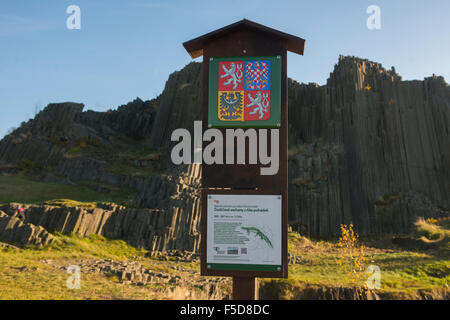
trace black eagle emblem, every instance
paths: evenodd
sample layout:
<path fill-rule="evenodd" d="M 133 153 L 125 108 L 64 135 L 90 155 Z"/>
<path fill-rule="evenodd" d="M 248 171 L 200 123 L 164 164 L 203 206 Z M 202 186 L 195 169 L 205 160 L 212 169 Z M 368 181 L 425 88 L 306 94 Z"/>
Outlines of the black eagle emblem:
<path fill-rule="evenodd" d="M 222 114 L 222 118 L 229 120 L 233 120 L 237 119 L 241 117 L 243 100 L 243 95 L 239 92 L 224 92 L 220 94 L 219 104 L 221 107 L 221 111 L 225 111 L 227 113 L 223 115 Z"/>

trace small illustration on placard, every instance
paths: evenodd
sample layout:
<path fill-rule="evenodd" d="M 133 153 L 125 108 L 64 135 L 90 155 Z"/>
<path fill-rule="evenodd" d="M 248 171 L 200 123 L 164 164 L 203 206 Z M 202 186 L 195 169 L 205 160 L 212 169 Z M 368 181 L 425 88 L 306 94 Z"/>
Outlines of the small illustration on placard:
<path fill-rule="evenodd" d="M 248 235 L 252 234 L 264 242 L 268 247 L 273 248 L 273 245 L 268 236 L 262 231 L 259 228 L 255 227 L 242 227 L 241 225 L 241 229 L 247 233 Z"/>
<path fill-rule="evenodd" d="M 225 250 L 223 250 L 219 247 L 214 247 L 214 251 L 215 250 L 217 254 L 225 254 Z"/>
<path fill-rule="evenodd" d="M 239 248 L 235 247 L 228 247 L 227 250 L 227 254 L 230 255 L 238 255 L 239 253 Z"/>

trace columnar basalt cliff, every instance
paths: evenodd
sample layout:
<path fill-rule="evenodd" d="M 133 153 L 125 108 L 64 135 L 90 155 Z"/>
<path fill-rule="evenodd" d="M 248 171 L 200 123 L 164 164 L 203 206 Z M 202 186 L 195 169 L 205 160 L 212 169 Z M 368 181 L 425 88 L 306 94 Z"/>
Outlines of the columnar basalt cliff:
<path fill-rule="evenodd" d="M 161 208 L 162 209 L 129 208 L 113 204 L 99 203 L 95 209 L 49 205 L 20 205 L 24 210 L 25 224 L 40 226 L 51 232 L 58 232 L 66 234 L 75 234 L 82 237 L 94 234 L 100 235 L 110 238 L 120 238 L 137 247 L 142 247 L 150 250 L 163 251 L 174 249 L 192 251 L 198 251 L 200 246 L 199 221 L 199 207 L 200 203 L 199 188 L 200 165 L 196 164 L 172 174 L 169 180 L 161 179 L 149 179 L 141 191 L 136 197 L 136 201 L 141 202 L 143 207 Z M 15 217 L 18 204 L 12 203 L 0 207 L 2 211 L 11 217 Z M 3 237 L 5 231 L 0 222 L 0 242 Z"/>
<path fill-rule="evenodd" d="M 377 63 L 351 57 L 341 57 L 325 86 L 302 85 L 290 80 L 289 91 L 290 149 L 290 220 L 304 224 L 311 234 L 324 236 L 336 233 L 340 223 L 353 221 L 361 234 L 394 233 L 406 233 L 417 216 L 432 217 L 449 214 L 450 199 L 450 88 L 443 78 L 434 76 L 423 81 L 401 81 L 395 70 L 387 71 Z"/>
<path fill-rule="evenodd" d="M 153 148 L 167 148 L 171 144 L 170 140 L 171 134 L 176 128 L 186 128 L 192 132 L 194 120 L 202 120 L 202 103 L 201 64 L 197 63 L 189 63 L 183 70 L 174 73 L 169 77 L 164 90 L 160 97 L 159 107 L 156 114 L 155 120 L 150 138 L 150 146 Z"/>
<path fill-rule="evenodd" d="M 144 102 L 138 98 L 126 105 L 120 107 L 114 111 L 110 110 L 106 112 L 83 111 L 84 105 L 70 102 L 49 104 L 45 109 L 38 113 L 34 119 L 24 122 L 10 134 L 4 137 L 0 142 L 0 161 L 11 163 L 17 163 L 23 160 L 30 160 L 42 166 L 57 165 L 73 145 L 73 142 L 85 141 L 102 146 L 109 146 L 117 137 L 126 136 L 141 140 L 149 136 L 154 121 L 155 109 L 159 99 Z"/>
<path fill-rule="evenodd" d="M 54 242 L 53 236 L 46 231 L 43 227 L 24 222 L 20 219 L 13 213 L 12 215 L 8 215 L 0 210 L 0 241 L 6 242 L 11 244 L 23 246 L 30 245 L 41 247 Z"/>
<path fill-rule="evenodd" d="M 443 78 L 434 76 L 421 81 L 403 81 L 394 69 L 385 71 L 380 64 L 353 57 L 341 57 L 326 85 L 301 84 L 289 79 L 289 220 L 294 229 L 316 236 L 331 236 L 338 232 L 339 224 L 353 222 L 360 234 L 407 233 L 417 216 L 434 217 L 450 214 L 450 88 Z M 162 94 L 156 99 L 149 101 L 136 100 L 114 111 L 102 112 L 82 111 L 84 105 L 72 103 L 52 104 L 0 141 L 0 172 L 11 173 L 11 165 L 20 167 L 24 160 L 34 162 L 42 171 L 41 180 L 71 183 L 88 180 L 137 190 L 132 207 L 153 209 L 111 209 L 109 221 L 116 227 L 108 229 L 93 222 L 86 230 L 102 230 L 100 234 L 123 237 L 134 244 L 157 250 L 173 249 L 198 250 L 200 205 L 199 197 L 201 169 L 199 165 L 175 167 L 169 163 L 170 135 L 175 128 L 192 129 L 194 120 L 201 120 L 201 64 L 191 63 L 182 70 L 171 75 Z M 146 146 L 151 155 L 137 158 L 123 153 L 120 149 L 136 142 Z M 111 168 L 118 163 L 131 165 L 152 174 L 136 175 Z M 130 214 L 125 226 L 120 227 L 114 217 Z M 138 236 L 129 234 L 138 224 L 141 231 Z M 146 214 L 155 217 L 154 209 L 158 211 L 158 219 L 143 218 Z M 52 230 L 61 230 L 51 224 L 45 223 Z M 62 210 L 61 217 L 67 217 L 67 210 Z M 87 143 L 87 149 L 78 150 Z"/>

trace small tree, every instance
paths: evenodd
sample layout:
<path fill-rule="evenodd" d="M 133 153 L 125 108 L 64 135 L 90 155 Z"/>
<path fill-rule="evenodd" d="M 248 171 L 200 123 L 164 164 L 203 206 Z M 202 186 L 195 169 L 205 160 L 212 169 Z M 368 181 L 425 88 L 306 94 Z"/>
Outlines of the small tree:
<path fill-rule="evenodd" d="M 367 290 L 367 286 L 365 282 L 363 283 L 365 276 L 366 264 L 368 260 L 365 256 L 365 247 L 362 245 L 358 247 L 358 234 L 353 229 L 353 224 L 348 225 L 342 224 L 340 225 L 341 233 L 338 243 L 339 257 L 337 262 L 347 279 L 349 279 L 353 285 L 357 286 L 363 284 L 364 289 Z"/>

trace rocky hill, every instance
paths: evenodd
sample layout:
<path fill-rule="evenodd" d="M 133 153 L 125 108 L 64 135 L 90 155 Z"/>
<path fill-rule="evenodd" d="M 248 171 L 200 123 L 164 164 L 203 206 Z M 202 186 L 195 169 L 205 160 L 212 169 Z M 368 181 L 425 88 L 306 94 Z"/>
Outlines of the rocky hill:
<path fill-rule="evenodd" d="M 290 220 L 304 223 L 313 235 L 327 235 L 335 232 L 336 226 L 344 221 L 353 221 L 362 234 L 390 233 L 407 232 L 417 216 L 437 216 L 449 214 L 450 200 L 450 88 L 442 77 L 433 76 L 422 81 L 402 81 L 394 69 L 385 71 L 380 64 L 352 57 L 341 57 L 325 86 L 303 85 L 290 80 L 289 89 L 289 112 L 290 132 L 289 143 L 291 147 L 289 173 L 291 177 L 290 200 Z"/>
<path fill-rule="evenodd" d="M 360 234 L 406 233 L 418 216 L 437 217 L 449 214 L 450 202 L 450 88 L 443 78 L 434 76 L 420 81 L 403 81 L 394 69 L 386 71 L 380 64 L 353 57 L 341 57 L 325 85 L 301 84 L 289 79 L 289 219 L 292 227 L 313 236 L 330 236 L 337 233 L 339 224 L 353 222 Z M 198 165 L 174 167 L 168 157 L 171 132 L 178 127 L 192 129 L 193 121 L 201 119 L 201 64 L 192 63 L 169 77 L 164 90 L 158 98 L 145 102 L 139 99 L 117 109 L 104 112 L 83 111 L 83 105 L 75 103 L 50 104 L 33 119 L 27 122 L 0 141 L 0 173 L 32 172 L 38 179 L 62 183 L 89 181 L 97 183 L 96 189 L 108 185 L 136 189 L 136 196 L 127 208 L 99 209 L 95 212 L 73 212 L 68 209 L 56 210 L 43 206 L 26 208 L 32 223 L 57 230 L 52 219 L 64 219 L 70 216 L 82 217 L 87 229 L 106 235 L 119 236 L 154 250 L 178 249 L 199 250 L 200 183 L 201 169 Z M 137 227 L 144 240 L 134 239 Z M 101 227 L 96 216 L 105 218 Z M 118 223 L 119 219 L 128 219 L 126 224 Z M 50 219 L 50 211 L 59 217 Z"/>

